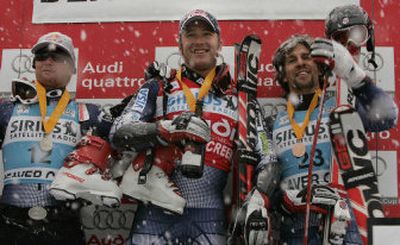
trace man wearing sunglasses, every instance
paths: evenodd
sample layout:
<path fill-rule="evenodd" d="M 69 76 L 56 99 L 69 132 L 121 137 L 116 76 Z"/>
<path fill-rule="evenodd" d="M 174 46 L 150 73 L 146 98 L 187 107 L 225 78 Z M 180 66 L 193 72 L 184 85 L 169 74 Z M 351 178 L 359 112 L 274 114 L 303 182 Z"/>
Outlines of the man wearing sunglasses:
<path fill-rule="evenodd" d="M 325 22 L 325 36 L 331 40 L 332 47 L 335 52 L 342 50 L 343 53 L 348 51 L 350 57 L 356 63 L 360 63 L 361 51 L 362 46 L 366 46 L 366 49 L 369 53 L 368 63 L 376 69 L 377 65 L 375 62 L 375 42 L 373 21 L 369 18 L 368 14 L 362 7 L 355 5 L 344 5 L 333 8 L 328 15 Z M 360 91 L 374 83 L 372 79 L 368 82 L 361 84 L 361 86 L 352 86 L 347 81 L 351 78 L 339 76 L 341 78 L 336 81 L 338 92 L 338 104 L 349 104 L 355 106 L 355 108 L 360 108 Z M 361 208 L 354 211 L 354 218 L 347 230 L 351 233 L 355 234 L 359 232 L 364 242 L 367 238 L 365 220 L 368 215 L 360 212 Z M 383 119 L 381 123 L 372 131 L 382 131 L 389 128 L 384 126 Z M 353 210 L 358 204 L 358 198 L 353 195 L 348 198 L 357 205 L 352 204 Z M 376 100 L 377 96 L 375 92 L 365 96 L 370 100 Z M 370 114 L 385 114 L 384 110 L 372 110 Z M 395 102 L 380 100 L 379 104 L 389 104 Z M 358 112 L 363 121 L 366 117 L 364 113 Z M 344 62 L 341 66 L 347 66 L 352 60 L 348 58 L 348 64 Z M 335 185 L 339 180 L 333 178 L 332 181 Z M 345 47 L 345 49 L 340 49 L 338 43 Z M 337 172 L 332 172 L 332 176 L 337 176 Z M 398 114 L 397 108 L 394 114 Z M 395 123 L 392 127 L 396 126 L 396 121 Z M 377 107 L 380 109 L 383 107 Z"/>
<path fill-rule="evenodd" d="M 100 172 L 105 169 L 105 164 L 110 148 L 107 142 L 101 138 L 87 133 L 95 128 L 96 135 L 107 137 L 111 123 L 100 119 L 101 112 L 96 105 L 78 103 L 71 98 L 66 88 L 76 70 L 76 61 L 72 39 L 58 31 L 41 36 L 32 49 L 36 80 L 32 82 L 25 79 L 15 79 L 12 83 L 12 100 L 0 103 L 0 136 L 4 167 L 4 188 L 0 201 L 0 244 L 85 244 L 84 237 L 80 222 L 79 211 L 80 203 L 75 201 L 64 201 L 68 199 L 74 200 L 80 197 L 86 198 L 94 193 L 104 197 L 104 204 L 111 206 L 119 201 L 121 193 L 114 182 L 103 180 Z M 81 196 L 83 190 L 87 196 Z"/>
<path fill-rule="evenodd" d="M 377 64 L 375 62 L 375 45 L 374 28 L 372 20 L 369 17 L 367 13 L 362 7 L 355 5 L 342 5 L 344 6 L 339 6 L 331 10 L 326 19 L 325 24 L 325 32 L 326 38 L 333 40 L 343 45 L 349 52 L 355 61 L 358 63 L 361 55 L 361 47 L 365 45 L 368 52 L 370 52 L 370 58 L 368 61 L 373 67 L 377 68 Z M 340 104 L 347 103 L 354 105 L 354 101 L 355 97 L 351 88 L 349 88 L 345 82 L 338 81 L 338 88 L 340 91 L 338 100 Z"/>
<path fill-rule="evenodd" d="M 326 37 L 334 40 L 340 43 L 347 48 L 353 57 L 359 58 L 361 47 L 366 44 L 368 51 L 374 51 L 374 29 L 373 24 L 366 11 L 359 6 L 355 5 L 345 5 L 334 8 L 329 14 L 325 22 L 325 31 Z"/>

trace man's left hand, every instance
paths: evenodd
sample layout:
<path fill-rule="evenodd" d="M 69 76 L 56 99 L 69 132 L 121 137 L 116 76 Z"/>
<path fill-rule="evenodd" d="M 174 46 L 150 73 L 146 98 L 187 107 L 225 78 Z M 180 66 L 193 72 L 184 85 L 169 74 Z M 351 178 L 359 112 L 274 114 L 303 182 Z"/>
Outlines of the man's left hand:
<path fill-rule="evenodd" d="M 160 63 L 156 61 L 154 61 L 146 68 L 145 73 L 145 80 L 148 80 L 155 77 L 160 77 L 160 78 L 168 80 L 168 81 L 174 79 L 176 74 L 176 70 L 170 67 L 166 64 L 164 63 Z"/>
<path fill-rule="evenodd" d="M 334 207 L 331 215 L 332 215 L 329 232 L 329 242 L 332 244 L 339 245 L 343 244 L 346 233 L 346 230 L 350 221 L 351 217 L 349 208 L 346 202 L 342 199 L 341 199 L 339 200 L 338 200 Z"/>
<path fill-rule="evenodd" d="M 355 61 L 347 49 L 342 45 L 332 40 L 324 39 L 320 38 L 316 38 L 311 47 L 311 55 L 316 62 L 324 66 L 326 66 L 331 70 L 338 76 L 346 81 L 351 88 L 358 88 L 360 85 L 362 80 L 365 78 L 366 74 L 361 68 Z"/>
<path fill-rule="evenodd" d="M 268 243 L 268 237 L 270 229 L 270 224 L 267 210 L 268 202 L 268 198 L 264 195 L 255 188 L 249 193 L 245 202 L 239 211 L 236 221 L 235 227 L 242 229 L 242 231 L 246 245 L 262 245 Z"/>

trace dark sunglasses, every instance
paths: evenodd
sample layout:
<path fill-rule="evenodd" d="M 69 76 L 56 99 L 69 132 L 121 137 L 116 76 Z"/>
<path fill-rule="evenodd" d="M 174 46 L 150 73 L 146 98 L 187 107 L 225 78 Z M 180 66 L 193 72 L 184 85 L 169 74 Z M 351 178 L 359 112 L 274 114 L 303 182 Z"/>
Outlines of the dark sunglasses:
<path fill-rule="evenodd" d="M 38 61 L 44 61 L 50 58 L 56 62 L 59 63 L 63 63 L 70 60 L 70 58 L 66 53 L 58 52 L 43 52 L 35 54 L 35 60 Z"/>

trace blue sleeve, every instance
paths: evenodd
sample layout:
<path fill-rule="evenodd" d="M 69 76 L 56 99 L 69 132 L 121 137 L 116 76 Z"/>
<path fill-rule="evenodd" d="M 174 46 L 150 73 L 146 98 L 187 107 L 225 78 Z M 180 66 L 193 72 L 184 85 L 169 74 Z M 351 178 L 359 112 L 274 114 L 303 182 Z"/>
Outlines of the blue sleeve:
<path fill-rule="evenodd" d="M 88 111 L 89 116 L 89 120 L 87 120 L 81 123 L 81 125 L 82 133 L 85 134 L 89 128 L 93 129 L 93 134 L 102 138 L 108 140 L 108 134 L 109 134 L 112 123 L 113 122 L 109 120 L 105 120 L 100 116 L 101 112 L 100 107 L 96 105 L 92 104 L 85 104 Z"/>
<path fill-rule="evenodd" d="M 13 110 L 14 106 L 14 103 L 9 101 L 4 101 L 0 102 L 0 150 L 6 133 L 7 126 L 9 122 L 12 115 Z"/>
<path fill-rule="evenodd" d="M 397 122 L 398 113 L 398 109 L 395 103 L 391 97 L 381 89 L 375 85 L 369 77 L 366 77 L 364 85 L 357 89 L 353 89 L 353 92 L 356 97 L 356 109 L 360 116 L 366 130 L 367 131 L 374 132 L 387 130 L 396 126 Z"/>

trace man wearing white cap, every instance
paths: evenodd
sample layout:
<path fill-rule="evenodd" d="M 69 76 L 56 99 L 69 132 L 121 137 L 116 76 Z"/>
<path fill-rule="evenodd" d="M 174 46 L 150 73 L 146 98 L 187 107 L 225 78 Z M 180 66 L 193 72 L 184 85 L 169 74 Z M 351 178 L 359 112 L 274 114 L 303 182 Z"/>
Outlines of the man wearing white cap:
<path fill-rule="evenodd" d="M 121 193 L 112 181 L 103 181 L 99 173 L 105 166 L 105 160 L 109 153 L 108 143 L 98 137 L 90 135 L 81 137 L 91 129 L 96 128 L 96 132 L 99 136 L 107 134 L 111 124 L 99 120 L 100 110 L 94 105 L 78 103 L 71 99 L 66 87 L 76 69 L 76 61 L 72 40 L 67 36 L 58 32 L 51 32 L 41 37 L 32 49 L 36 81 L 14 80 L 12 84 L 12 100 L 0 103 L 0 135 L 4 166 L 4 190 L 0 200 L 0 244 L 85 244 L 79 216 L 79 202 L 65 202 L 56 200 L 51 194 L 62 200 L 79 198 L 83 189 L 89 193 L 101 190 L 109 200 L 106 204 L 118 203 Z M 94 170 L 89 173 L 85 175 L 84 170 Z M 81 187 L 82 182 L 88 183 L 85 187 Z"/>

